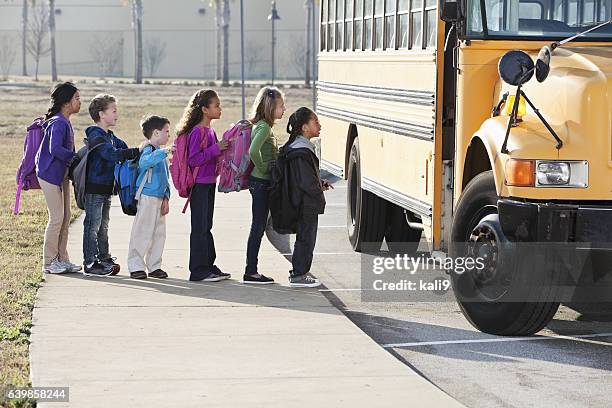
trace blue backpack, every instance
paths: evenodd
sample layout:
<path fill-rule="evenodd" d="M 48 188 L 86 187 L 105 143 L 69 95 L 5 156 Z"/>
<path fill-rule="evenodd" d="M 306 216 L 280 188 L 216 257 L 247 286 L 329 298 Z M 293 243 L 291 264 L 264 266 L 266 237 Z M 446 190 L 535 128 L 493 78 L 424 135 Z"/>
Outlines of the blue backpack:
<path fill-rule="evenodd" d="M 152 173 L 152 168 L 148 169 L 146 174 L 142 181 L 140 186 L 137 185 L 137 181 L 139 170 L 138 163 L 138 159 L 127 160 L 115 166 L 114 175 L 118 194 L 123 212 L 128 215 L 135 216 L 137 212 L 137 204 L 145 184 L 151 181 Z"/>

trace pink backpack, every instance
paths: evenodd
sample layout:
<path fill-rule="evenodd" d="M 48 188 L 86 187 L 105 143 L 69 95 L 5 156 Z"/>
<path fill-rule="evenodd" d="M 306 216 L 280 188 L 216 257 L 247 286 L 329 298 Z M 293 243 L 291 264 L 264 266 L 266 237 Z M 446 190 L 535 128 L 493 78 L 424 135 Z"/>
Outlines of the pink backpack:
<path fill-rule="evenodd" d="M 27 129 L 27 134 L 24 143 L 24 154 L 20 165 L 17 171 L 16 178 L 17 189 L 14 210 L 14 216 L 19 213 L 21 194 L 22 190 L 40 189 L 39 181 L 36 175 L 36 168 L 35 159 L 43 138 L 43 130 L 42 126 L 45 118 L 40 117 L 35 119 L 31 125 Z"/>
<path fill-rule="evenodd" d="M 192 169 L 188 164 L 189 133 L 186 134 L 178 135 L 175 141 L 175 147 L 176 149 L 170 161 L 169 171 L 174 185 L 178 192 L 180 197 L 187 198 L 187 201 L 181 213 L 185 213 L 190 201 L 192 189 L 195 183 L 199 169 L 199 166 Z M 206 148 L 207 137 L 204 137 L 202 143 L 203 144 L 202 148 Z"/>
<path fill-rule="evenodd" d="M 228 149 L 223 152 L 219 162 L 220 172 L 220 177 L 217 191 L 226 193 L 248 189 L 248 178 L 252 171 L 254 166 L 250 159 L 249 152 L 251 137 L 252 123 L 247 120 L 242 120 L 234 125 L 224 133 L 223 138 L 229 142 Z"/>

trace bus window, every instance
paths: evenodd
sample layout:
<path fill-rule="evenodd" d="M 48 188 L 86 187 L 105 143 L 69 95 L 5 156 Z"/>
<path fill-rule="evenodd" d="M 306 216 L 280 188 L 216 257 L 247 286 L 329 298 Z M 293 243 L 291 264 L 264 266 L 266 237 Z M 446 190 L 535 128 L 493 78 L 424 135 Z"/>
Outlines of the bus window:
<path fill-rule="evenodd" d="M 336 26 L 336 45 L 335 49 L 339 51 L 344 49 L 343 41 L 344 37 L 343 26 L 344 28 L 344 12 L 345 0 L 337 0 L 337 12 L 335 28 Z"/>
<path fill-rule="evenodd" d="M 326 30 L 327 26 L 328 6 L 328 0 L 323 0 L 322 2 L 321 21 L 320 44 L 320 51 L 328 50 L 327 49 L 326 43 L 327 37 Z"/>
<path fill-rule="evenodd" d="M 612 0 L 467 0 L 467 35 L 474 37 L 519 37 L 523 39 L 526 37 L 563 39 L 594 26 L 610 18 L 610 8 L 612 4 Z M 585 35 L 580 39 L 609 41 L 612 36 L 612 26 L 607 26 Z M 481 21 L 484 13 L 487 23 L 484 29 Z M 481 4 L 486 6 L 483 14 L 480 8 Z"/>
<path fill-rule="evenodd" d="M 353 30 L 352 31 L 353 25 L 353 20 L 354 16 L 353 11 L 354 0 L 347 0 L 346 4 L 345 27 L 344 31 L 345 33 L 344 46 L 344 50 L 349 50 L 349 51 L 353 50 L 354 45 L 353 44 L 353 40 L 352 36 Z"/>
<path fill-rule="evenodd" d="M 530 3 L 520 3 L 519 12 L 519 19 L 543 19 L 543 9 L 541 4 L 536 2 Z"/>
<path fill-rule="evenodd" d="M 384 0 L 376 0 L 374 10 L 375 15 L 374 26 L 374 31 L 375 45 L 374 43 L 376 49 L 383 49 L 383 28 L 384 6 Z"/>
<path fill-rule="evenodd" d="M 355 34 L 354 32 L 355 42 L 354 49 L 359 50 L 363 50 L 363 15 L 364 5 L 363 0 L 356 0 L 355 7 Z"/>
<path fill-rule="evenodd" d="M 373 0 L 365 0 L 364 23 L 364 31 L 365 43 L 364 50 L 372 50 L 372 25 L 373 13 L 374 5 Z"/>
<path fill-rule="evenodd" d="M 335 46 L 335 30 L 336 0 L 329 0 L 329 13 L 327 33 L 328 33 L 327 46 L 327 51 L 333 51 Z"/>
<path fill-rule="evenodd" d="M 437 0 L 426 0 L 425 9 L 425 19 L 426 25 L 425 29 L 426 41 L 425 46 L 429 48 L 430 47 L 436 47 L 437 21 Z"/>
<path fill-rule="evenodd" d="M 399 48 L 408 48 L 408 41 L 409 31 L 408 27 L 409 11 L 409 0 L 400 0 L 398 10 L 398 26 Z"/>
<path fill-rule="evenodd" d="M 395 33 L 396 27 L 395 0 L 387 0 L 385 21 L 385 38 L 384 49 L 396 49 L 396 38 Z"/>
<path fill-rule="evenodd" d="M 416 48 L 421 49 L 422 47 L 422 12 L 423 0 L 413 0 L 411 10 L 411 20 L 410 29 L 412 41 L 411 42 L 411 48 L 414 49 Z"/>

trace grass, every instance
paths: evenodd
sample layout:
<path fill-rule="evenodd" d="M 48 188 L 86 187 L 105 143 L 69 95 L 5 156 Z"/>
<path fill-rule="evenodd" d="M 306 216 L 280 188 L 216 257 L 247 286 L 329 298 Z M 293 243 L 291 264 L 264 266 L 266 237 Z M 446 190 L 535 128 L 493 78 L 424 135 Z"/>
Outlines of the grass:
<path fill-rule="evenodd" d="M 43 236 L 47 220 L 47 213 L 44 197 L 39 189 L 22 193 L 21 213 L 16 217 L 12 213 L 15 195 L 15 172 L 21 160 L 26 126 L 36 117 L 46 113 L 50 83 L 5 83 L 0 83 L 2 97 L 0 107 L 0 249 L 0 389 L 30 385 L 28 350 L 32 315 L 37 291 L 44 279 L 41 272 Z M 136 85 L 79 83 L 83 105 L 80 113 L 72 118 L 77 148 L 81 146 L 85 128 L 91 124 L 87 111 L 88 102 L 95 95 L 102 92 L 114 94 L 119 100 L 119 123 L 114 132 L 131 146 L 136 146 L 144 140 L 139 127 L 139 120 L 144 114 L 153 113 L 168 117 L 174 126 L 178 121 L 189 98 L 199 88 L 179 85 Z M 241 116 L 240 88 L 216 88 L 221 98 L 223 118 L 212 124 L 219 135 Z M 287 116 L 298 107 L 311 105 L 311 90 L 290 88 L 285 90 L 287 110 L 286 117 L 274 128 L 282 141 Z M 248 103 L 254 99 L 257 89 L 251 88 L 246 90 Z M 81 214 L 73 202 L 72 209 L 73 221 Z M 31 406 L 29 401 L 21 401 L 10 406 Z M 80 256 L 73 254 L 72 262 L 81 263 Z M 1 393 L 0 406 L 3 402 L 4 392 Z"/>

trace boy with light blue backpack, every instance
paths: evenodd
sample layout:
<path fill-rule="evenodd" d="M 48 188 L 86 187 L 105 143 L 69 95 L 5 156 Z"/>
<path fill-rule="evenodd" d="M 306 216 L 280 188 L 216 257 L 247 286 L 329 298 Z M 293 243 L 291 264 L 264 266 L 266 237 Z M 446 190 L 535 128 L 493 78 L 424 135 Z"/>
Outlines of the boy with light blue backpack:
<path fill-rule="evenodd" d="M 170 188 L 168 164 L 168 155 L 174 151 L 174 146 L 162 147 L 168 143 L 169 137 L 170 122 L 167 118 L 154 115 L 148 115 L 140 122 L 143 133 L 147 140 L 144 144 L 138 163 L 137 193 L 138 207 L 132 228 L 129 246 L 128 259 L 128 268 L 132 279 L 145 279 L 149 277 L 162 279 L 168 276 L 166 272 L 161 269 L 162 257 L 166 236 L 166 216 L 169 211 Z M 150 271 L 148 276 L 146 270 Z"/>

